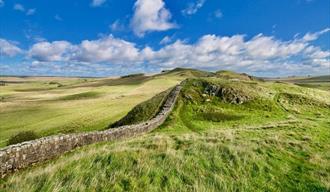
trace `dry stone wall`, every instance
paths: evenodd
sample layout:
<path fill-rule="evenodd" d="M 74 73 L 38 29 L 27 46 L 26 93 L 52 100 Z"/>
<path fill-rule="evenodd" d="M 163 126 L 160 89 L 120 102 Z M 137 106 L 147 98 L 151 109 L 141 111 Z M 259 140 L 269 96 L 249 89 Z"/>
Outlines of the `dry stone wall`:
<path fill-rule="evenodd" d="M 174 106 L 181 89 L 181 85 L 177 85 L 169 94 L 166 101 L 162 107 L 160 112 L 151 120 L 141 123 L 132 125 L 128 125 L 103 131 L 96 131 L 92 132 L 62 135 L 58 135 L 46 137 L 35 140 L 9 146 L 0 150 L 0 177 L 2 178 L 9 173 L 24 167 L 53 158 L 77 147 L 103 141 L 111 141 L 123 138 L 126 138 L 138 135 L 152 130 L 156 128 L 164 122 L 170 113 Z"/>

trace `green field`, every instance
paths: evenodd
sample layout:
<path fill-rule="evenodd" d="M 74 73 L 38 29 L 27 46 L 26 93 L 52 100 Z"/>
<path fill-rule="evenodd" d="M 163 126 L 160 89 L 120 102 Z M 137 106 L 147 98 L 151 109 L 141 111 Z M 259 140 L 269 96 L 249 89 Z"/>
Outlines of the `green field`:
<path fill-rule="evenodd" d="M 173 75 L 157 75 L 159 76 L 145 77 L 147 76 L 110 79 L 98 78 L 68 78 L 46 77 L 28 77 L 24 78 L 4 77 L 0 77 L 0 81 L 6 82 L 5 86 L 0 86 L 0 147 L 5 146 L 9 137 L 23 131 L 31 130 L 42 136 L 60 133 L 69 133 L 104 129 L 110 124 L 122 118 L 132 107 L 173 86 L 182 80 L 184 77 Z"/>
<path fill-rule="evenodd" d="M 225 71 L 214 74 L 179 69 L 165 74 L 155 76 L 140 83 L 125 85 L 116 84 L 111 86 L 101 85 L 105 80 L 99 79 L 90 79 L 83 83 L 70 81 L 69 90 L 65 86 L 51 90 L 33 91 L 26 95 L 17 91 L 16 85 L 5 87 L 9 99 L 14 99 L 28 105 L 41 103 L 45 106 L 37 117 L 35 112 L 31 109 L 22 112 L 20 104 L 6 104 L 10 107 L 1 107 L 10 118 L 14 119 L 20 116 L 27 122 L 36 121 L 42 117 L 44 121 L 43 131 L 37 129 L 42 124 L 30 123 L 31 129 L 36 129 L 45 135 L 61 131 L 76 118 L 77 123 L 93 114 L 93 120 L 87 120 L 74 128 L 78 131 L 101 129 L 124 116 L 133 106 L 172 86 L 181 80 L 190 77 L 184 86 L 174 110 L 164 124 L 152 132 L 140 137 L 113 142 L 105 142 L 83 147 L 40 165 L 20 171 L 2 180 L 0 184 L 5 191 L 210 191 L 330 191 L 330 92 L 320 89 L 308 88 L 285 82 L 263 81 L 257 78 Z M 16 125 L 23 125 L 27 123 L 10 120 L 1 130 L 13 130 L 0 138 L 4 140 L 14 131 L 27 129 Z M 58 111 L 71 111 L 65 122 L 59 121 L 51 110 Z M 157 97 L 142 104 L 136 111 L 147 109 L 143 106 L 153 106 L 157 100 Z M 120 124 L 128 124 L 141 117 L 137 115 L 130 118 L 122 119 Z M 212 87 L 221 88 L 220 92 L 212 96 Z M 49 116 L 43 116 L 48 109 Z M 130 104 L 122 109 L 125 102 Z M 55 118 L 47 121 L 50 116 Z M 77 109 L 72 106 L 82 106 Z M 51 123 L 55 126 L 46 126 Z M 98 86 L 85 86 L 93 84 Z M 106 80 L 108 83 L 114 80 Z M 40 89 L 40 85 L 34 85 Z M 5 118 L 1 112 L 1 118 Z M 81 115 L 79 120 L 77 113 Z"/>
<path fill-rule="evenodd" d="M 297 85 L 305 87 L 314 88 L 330 91 L 330 75 L 323 75 L 325 76 L 309 77 L 292 77 L 282 78 L 272 79 L 272 81 L 279 81 L 284 82 L 293 83 Z"/>

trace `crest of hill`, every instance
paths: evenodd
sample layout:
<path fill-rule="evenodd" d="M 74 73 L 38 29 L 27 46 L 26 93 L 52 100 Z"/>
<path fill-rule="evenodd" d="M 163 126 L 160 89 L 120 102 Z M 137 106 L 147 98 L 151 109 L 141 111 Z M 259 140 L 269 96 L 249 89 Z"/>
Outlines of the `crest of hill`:
<path fill-rule="evenodd" d="M 211 105 L 219 105 L 219 102 L 225 104 L 228 106 L 242 105 L 250 106 L 250 109 L 262 109 L 266 108 L 271 111 L 280 105 L 290 111 L 293 105 L 296 109 L 307 110 L 311 106 L 317 106 L 322 108 L 329 107 L 328 103 L 313 96 L 313 92 L 305 89 L 305 88 L 289 84 L 269 84 L 265 82 L 255 81 L 253 77 L 246 74 L 241 74 L 229 71 L 221 71 L 219 76 L 211 76 L 212 78 L 206 77 L 188 78 L 185 82 L 183 89 L 179 98 L 185 105 L 192 103 L 198 105 L 208 103 Z M 142 122 L 150 119 L 156 115 L 170 91 L 167 90 L 136 106 L 123 118 L 109 126 L 108 128 L 110 128 Z M 176 69 L 171 71 L 166 72 L 166 75 L 175 74 L 192 75 L 191 72 L 196 72 L 200 75 L 209 75 L 202 71 L 185 69 Z M 325 93 L 315 90 L 320 94 Z M 233 81 L 233 79 L 237 79 L 240 81 Z M 274 98 L 278 98 L 278 101 Z"/>
<path fill-rule="evenodd" d="M 313 81 L 317 81 L 326 82 L 330 82 L 330 75 L 324 75 L 322 76 L 311 77 L 306 80 Z"/>
<path fill-rule="evenodd" d="M 88 82 L 77 85 L 71 86 L 74 87 L 92 87 L 107 86 L 128 85 L 134 85 L 141 84 L 154 79 L 161 78 L 169 78 L 180 79 L 182 80 L 187 78 L 191 78 L 210 77 L 214 76 L 214 73 L 195 69 L 181 68 L 176 68 L 172 70 L 165 70 L 158 74 L 152 75 L 146 75 L 142 73 L 130 74 L 122 76 L 118 78 L 106 78 L 95 81 Z"/>
<path fill-rule="evenodd" d="M 166 75 L 177 76 L 189 78 L 196 77 L 196 78 L 201 77 L 210 77 L 214 76 L 214 73 L 200 70 L 196 69 L 186 68 L 174 68 L 176 69 L 169 70 L 165 70 L 160 74 L 158 74 L 162 76 Z"/>
<path fill-rule="evenodd" d="M 219 78 L 229 79 L 233 79 L 247 81 L 255 81 L 255 80 L 259 81 L 263 81 L 263 79 L 253 76 L 249 75 L 245 73 L 237 73 L 232 71 L 224 70 L 220 70 L 215 73 L 215 76 Z"/>

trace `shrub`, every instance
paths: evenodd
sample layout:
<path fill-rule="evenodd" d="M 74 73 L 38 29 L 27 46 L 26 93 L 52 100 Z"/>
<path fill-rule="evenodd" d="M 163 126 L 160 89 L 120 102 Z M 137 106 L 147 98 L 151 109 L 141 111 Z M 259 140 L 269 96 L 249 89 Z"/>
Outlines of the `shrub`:
<path fill-rule="evenodd" d="M 64 96 L 58 99 L 61 100 L 72 100 L 89 99 L 96 98 L 102 95 L 102 93 L 98 92 L 91 91 L 87 92 L 84 92 L 70 95 Z"/>
<path fill-rule="evenodd" d="M 152 98 L 137 105 L 124 117 L 116 122 L 108 126 L 108 128 L 112 128 L 120 126 L 133 124 L 138 123 L 152 119 L 160 110 L 168 95 L 171 89 L 162 92 L 153 97 Z"/>
<path fill-rule="evenodd" d="M 57 87 L 62 87 L 64 85 L 60 83 L 55 81 L 51 81 L 50 83 L 49 81 L 49 85 L 57 85 Z"/>
<path fill-rule="evenodd" d="M 121 76 L 121 78 L 128 78 L 139 77 L 143 77 L 144 75 L 144 73 L 135 73 L 137 74 L 132 74 Z"/>
<path fill-rule="evenodd" d="M 21 132 L 17 133 L 19 134 L 14 135 L 9 138 L 8 143 L 7 145 L 11 145 L 19 143 L 26 141 L 33 140 L 38 138 L 38 136 L 35 132 L 31 131 L 23 131 Z"/>
<path fill-rule="evenodd" d="M 59 84 L 59 83 L 55 81 L 51 81 L 50 83 L 49 81 L 49 85 L 52 85 Z"/>

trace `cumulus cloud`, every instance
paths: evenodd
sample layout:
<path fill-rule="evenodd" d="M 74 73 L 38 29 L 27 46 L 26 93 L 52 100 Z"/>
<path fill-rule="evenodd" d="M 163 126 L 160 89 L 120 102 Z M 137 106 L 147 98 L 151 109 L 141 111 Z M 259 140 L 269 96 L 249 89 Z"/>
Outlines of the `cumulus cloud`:
<path fill-rule="evenodd" d="M 25 8 L 22 4 L 16 3 L 13 8 L 14 10 L 24 12 L 26 15 L 31 16 L 29 15 L 34 15 L 36 11 L 36 9 L 34 8 L 29 9 L 25 9 Z"/>
<path fill-rule="evenodd" d="M 33 45 L 28 52 L 29 57 L 40 62 L 57 62 L 95 64 L 115 66 L 120 66 L 128 68 L 140 68 L 143 66 L 147 68 L 159 69 L 179 67 L 191 67 L 211 70 L 224 69 L 228 69 L 255 73 L 270 74 L 308 72 L 320 72 L 330 69 L 330 50 L 323 50 L 319 47 L 312 44 L 313 38 L 305 39 L 306 35 L 300 38 L 296 37 L 288 41 L 279 40 L 272 36 L 267 36 L 259 34 L 250 39 L 246 39 L 245 35 L 221 36 L 207 34 L 201 37 L 194 43 L 178 40 L 172 43 L 169 42 L 159 49 L 154 49 L 148 46 L 144 47 L 137 46 L 134 43 L 117 38 L 111 35 L 94 40 L 85 40 L 78 44 L 72 44 L 66 41 L 44 42 L 40 42 Z M 324 34 L 327 30 L 323 30 L 312 34 Z"/>
<path fill-rule="evenodd" d="M 97 40 L 85 40 L 79 45 L 78 45 L 75 53 L 72 59 L 74 60 L 86 62 L 102 62 L 121 63 L 125 63 L 134 61 L 135 63 L 138 59 L 139 51 L 135 46 L 135 44 L 127 41 L 115 38 L 111 35 Z"/>
<path fill-rule="evenodd" d="M 17 55 L 23 52 L 16 44 L 16 43 L 8 41 L 9 40 L 1 39 L 0 37 L 0 55 L 3 56 L 8 56 L 12 57 Z"/>
<path fill-rule="evenodd" d="M 106 2 L 106 0 L 93 0 L 91 4 L 91 6 L 95 7 L 99 7 L 100 6 Z"/>
<path fill-rule="evenodd" d="M 319 37 L 320 36 L 330 31 L 330 28 L 327 28 L 325 29 L 315 33 L 306 33 L 308 34 L 304 35 L 303 40 L 306 41 L 312 41 L 318 39 Z"/>
<path fill-rule="evenodd" d="M 182 14 L 185 15 L 192 15 L 196 13 L 197 13 L 198 10 L 203 7 L 204 4 L 206 0 L 197 0 L 197 1 L 193 3 L 189 3 L 187 7 L 186 8 L 182 10 Z"/>
<path fill-rule="evenodd" d="M 25 8 L 24 7 L 22 4 L 18 4 L 18 3 L 14 5 L 13 9 L 19 11 L 25 12 Z"/>
<path fill-rule="evenodd" d="M 75 45 L 70 43 L 66 41 L 40 42 L 33 45 L 28 52 L 28 56 L 33 59 L 44 62 L 49 61 L 64 61 L 98 63 L 106 62 L 117 63 L 137 62 L 138 60 L 139 50 L 135 46 L 135 44 L 119 39 L 115 38 L 111 35 L 95 40 L 84 40 L 79 44 Z"/>
<path fill-rule="evenodd" d="M 28 56 L 38 61 L 66 61 L 70 60 L 71 55 L 72 51 L 75 47 L 70 43 L 66 41 L 55 41 L 53 42 L 41 42 L 34 44 L 31 48 L 28 53 Z"/>
<path fill-rule="evenodd" d="M 185 67 L 194 67 L 214 70 L 223 68 L 256 73 L 294 73 L 310 71 L 316 71 L 321 72 L 330 68 L 330 50 L 325 51 L 318 47 L 312 45 L 303 38 L 295 38 L 289 41 L 284 41 L 278 40 L 271 36 L 267 36 L 260 34 L 248 40 L 246 40 L 244 35 L 225 36 L 207 35 L 202 36 L 197 42 L 190 44 L 179 40 L 158 50 L 153 50 L 150 48 L 143 50 L 142 58 L 143 56 L 149 64 L 158 66 L 161 68 L 171 68 L 180 66 Z"/>
<path fill-rule="evenodd" d="M 146 32 L 157 31 L 163 31 L 177 27 L 178 26 L 170 21 L 172 16 L 171 15 L 170 11 L 165 7 L 165 3 L 161 0 L 137 0 L 134 6 L 134 13 L 133 17 L 131 21 L 131 25 L 133 29 L 133 32 L 138 36 L 143 37 Z"/>
<path fill-rule="evenodd" d="M 285 57 L 294 55 L 302 51 L 307 45 L 304 41 L 296 39 L 291 41 L 287 41 L 285 42 L 278 40 L 274 39 L 274 37 L 270 37 L 260 34 L 256 36 L 253 39 L 246 43 L 246 50 L 249 54 L 251 56 L 258 58 L 270 59 L 278 57 Z"/>

